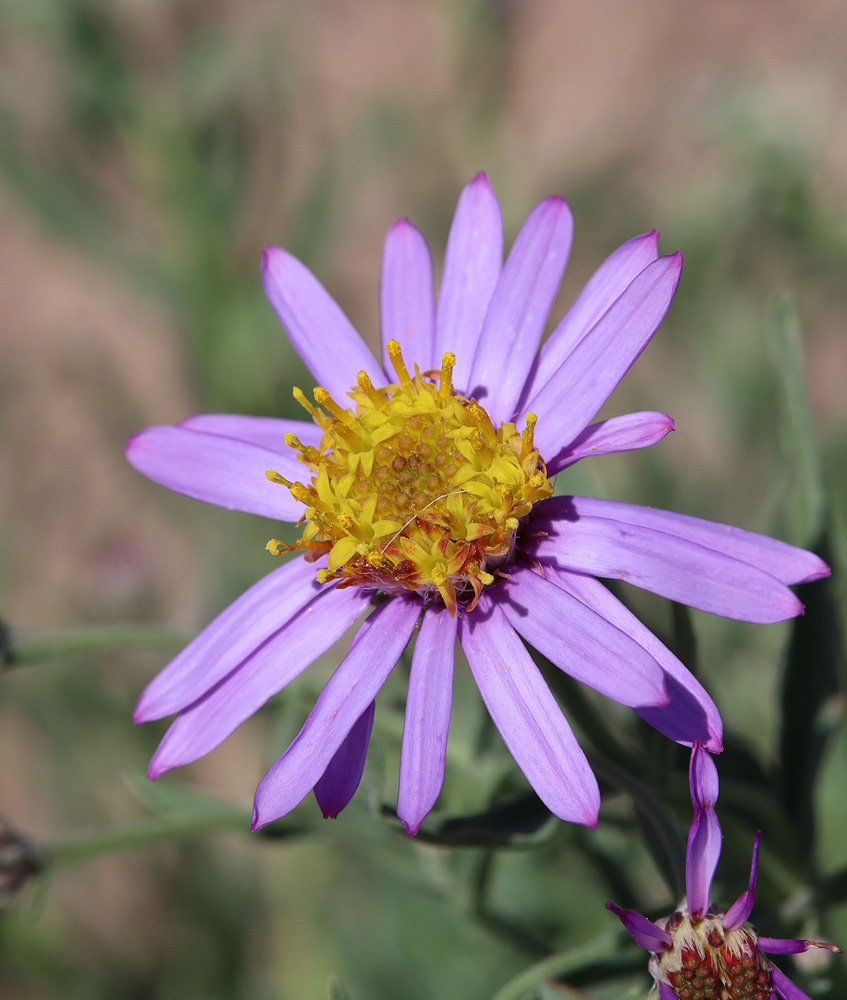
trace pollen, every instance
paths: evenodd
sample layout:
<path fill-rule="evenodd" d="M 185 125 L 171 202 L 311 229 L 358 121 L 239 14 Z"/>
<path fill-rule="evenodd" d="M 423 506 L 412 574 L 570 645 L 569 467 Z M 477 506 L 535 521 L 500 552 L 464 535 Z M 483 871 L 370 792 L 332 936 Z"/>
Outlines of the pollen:
<path fill-rule="evenodd" d="M 484 587 L 494 581 L 493 571 L 509 559 L 520 523 L 536 502 L 553 494 L 544 463 L 532 441 L 536 417 L 529 413 L 522 433 L 509 421 L 496 428 L 482 405 L 455 392 L 451 381 L 456 356 L 444 353 L 440 369 L 411 374 L 396 340 L 386 346 L 399 382 L 377 389 L 363 371 L 347 395 L 352 402 L 346 408 L 321 387 L 314 390 L 315 406 L 297 389 L 294 395 L 324 432 L 319 448 L 305 446 L 291 434 L 285 440 L 311 472 L 309 485 L 290 483 L 270 469 L 268 479 L 289 489 L 293 497 L 304 504 L 302 538 L 290 547 L 275 539 L 266 546 L 274 555 L 299 549 L 312 561 L 327 555 L 327 568 L 318 572 L 319 581 L 396 593 L 411 591 L 440 598 L 454 617 L 460 602 L 468 612 L 474 608 Z"/>

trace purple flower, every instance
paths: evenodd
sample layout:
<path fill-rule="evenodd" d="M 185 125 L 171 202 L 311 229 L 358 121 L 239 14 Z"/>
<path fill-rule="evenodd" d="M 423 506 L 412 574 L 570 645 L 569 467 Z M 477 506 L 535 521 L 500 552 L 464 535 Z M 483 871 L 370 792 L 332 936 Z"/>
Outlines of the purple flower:
<path fill-rule="evenodd" d="M 722 832 L 715 808 L 719 790 L 717 770 L 711 757 L 700 743 L 695 743 L 691 755 L 689 778 L 694 815 L 689 833 L 686 860 L 686 903 L 669 917 L 655 923 L 639 914 L 610 902 L 606 907 L 616 913 L 638 944 L 652 953 L 649 968 L 657 986 L 659 1000 L 694 1000 L 699 997 L 726 1000 L 767 1000 L 774 991 L 785 1000 L 810 1000 L 807 995 L 766 959 L 765 954 L 796 954 L 814 947 L 840 952 L 836 946 L 823 942 L 800 939 L 789 940 L 760 937 L 748 922 L 755 900 L 760 834 L 755 835 L 748 888 L 727 911 L 711 905 L 711 887 L 721 848 Z"/>
<path fill-rule="evenodd" d="M 318 384 L 311 402 L 294 390 L 312 422 L 213 413 L 143 431 L 128 441 L 127 458 L 146 476 L 178 492 L 215 504 L 304 525 L 301 539 L 292 547 L 272 538 L 269 551 L 302 553 L 258 582 L 208 626 L 145 690 L 136 710 L 137 723 L 178 713 L 149 766 L 152 778 L 208 753 L 367 614 L 344 658 L 294 741 L 261 782 L 255 797 L 254 829 L 286 814 L 313 788 L 325 815 L 337 815 L 355 792 L 365 759 L 375 696 L 415 633 L 401 755 L 398 815 L 413 835 L 442 789 L 456 639 L 460 640 L 481 695 L 508 748 L 545 804 L 560 818 L 595 826 L 599 807 L 598 786 L 575 737 L 522 640 L 577 679 L 626 705 L 672 739 L 721 750 L 722 725 L 713 701 L 681 663 L 594 577 L 615 577 L 713 613 L 755 622 L 781 621 L 803 610 L 787 585 L 822 577 L 829 569 L 809 552 L 739 529 L 629 504 L 553 495 L 552 476 L 588 456 L 642 448 L 660 441 L 675 425 L 665 413 L 643 412 L 590 422 L 656 331 L 673 300 L 683 262 L 680 253 L 658 258 L 656 231 L 629 240 L 604 262 L 543 346 L 539 342 L 569 256 L 573 220 L 563 199 L 548 198 L 531 213 L 503 264 L 500 205 L 486 175 L 478 174 L 461 193 L 449 237 L 440 292 L 436 301 L 430 253 L 421 233 L 403 218 L 392 226 L 385 242 L 380 293 L 383 350 L 378 361 L 313 274 L 285 250 L 269 246 L 263 260 L 265 290 L 294 346 Z"/>

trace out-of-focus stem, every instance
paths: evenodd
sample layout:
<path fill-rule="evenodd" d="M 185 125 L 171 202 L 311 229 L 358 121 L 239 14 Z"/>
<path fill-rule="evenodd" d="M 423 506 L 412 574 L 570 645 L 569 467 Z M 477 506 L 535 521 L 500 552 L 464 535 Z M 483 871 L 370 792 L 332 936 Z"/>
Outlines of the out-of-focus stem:
<path fill-rule="evenodd" d="M 106 853 L 137 848 L 152 843 L 177 837 L 195 836 L 227 830 L 248 832 L 251 820 L 250 811 L 238 806 L 223 805 L 219 808 L 212 807 L 165 815 L 97 830 L 86 831 L 42 842 L 37 845 L 38 855 L 43 867 L 51 867 L 75 863 L 95 858 Z"/>
<path fill-rule="evenodd" d="M 615 932 L 603 934 L 591 941 L 568 951 L 555 953 L 527 968 L 507 982 L 495 995 L 491 1000 L 518 1000 L 531 990 L 540 982 L 552 977 L 563 977 L 574 973 L 587 966 L 608 958 L 613 955 L 620 945 L 620 935 Z"/>
<path fill-rule="evenodd" d="M 139 625 L 115 625 L 40 632 L 6 627 L 4 634 L 3 666 L 12 667 L 27 664 L 55 661 L 70 656 L 129 647 L 178 651 L 193 637 L 189 634 L 178 630 L 163 627 Z"/>

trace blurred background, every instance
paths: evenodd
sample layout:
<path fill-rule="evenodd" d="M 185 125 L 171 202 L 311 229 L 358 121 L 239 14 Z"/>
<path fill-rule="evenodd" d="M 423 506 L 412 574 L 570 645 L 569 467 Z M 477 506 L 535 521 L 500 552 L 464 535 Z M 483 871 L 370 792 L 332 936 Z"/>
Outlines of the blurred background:
<path fill-rule="evenodd" d="M 563 490 L 661 506 L 774 534 L 844 562 L 847 518 L 847 7 L 835 0 L 592 1 L 548 0 L 1 0 L 0 18 L 0 616 L 16 630 L 142 623 L 193 633 L 272 565 L 263 545 L 279 526 L 177 497 L 141 478 L 122 459 L 130 432 L 206 410 L 298 416 L 290 388 L 311 384 L 263 297 L 258 264 L 266 243 L 284 245 L 310 266 L 373 345 L 378 339 L 378 276 L 383 235 L 393 219 L 407 214 L 426 234 L 439 264 L 459 189 L 477 170 L 487 170 L 502 202 L 508 241 L 541 197 L 565 195 L 575 215 L 574 250 L 553 319 L 558 319 L 596 266 L 626 238 L 657 227 L 663 253 L 686 252 L 681 288 L 666 323 L 605 411 L 660 409 L 676 417 L 678 431 L 651 451 L 607 458 L 569 472 Z M 338 973 L 354 1000 L 486 997 L 546 951 L 579 943 L 609 927 L 610 858 L 627 855 L 640 896 L 663 913 L 677 900 L 629 829 L 628 808 L 609 794 L 608 819 L 595 834 L 546 824 L 527 850 L 486 851 L 409 842 L 377 806 L 393 801 L 403 686 L 389 688 L 363 791 L 336 823 L 318 823 L 312 799 L 297 810 L 310 836 L 275 841 L 233 832 L 159 843 L 66 866 L 27 886 L 0 920 L 0 998 L 132 998 L 324 998 L 328 975 Z M 255 784 L 297 728 L 335 656 L 204 760 L 149 787 L 142 775 L 164 725 L 133 730 L 130 711 L 143 686 L 180 645 L 80 654 L 8 670 L 0 678 L 0 815 L 24 836 L 47 840 L 132 822 L 197 794 L 248 808 Z M 775 782 L 786 729 L 782 675 L 790 631 L 693 616 L 700 672 L 735 735 L 737 769 Z M 459 678 L 444 815 L 485 810 L 496 782 L 524 791 L 501 747 L 477 754 L 482 711 L 467 678 Z M 812 796 L 818 872 L 845 871 L 847 730 L 835 682 L 816 705 L 827 735 Z M 789 799 L 738 822 L 738 865 L 728 860 L 726 904 L 742 890 L 753 831 L 785 843 Z M 667 603 L 621 593 L 661 636 L 677 635 Z M 649 980 L 634 946 L 620 982 L 603 997 L 644 996 Z M 686 751 L 667 746 L 655 755 L 654 783 L 685 772 Z M 762 893 L 779 902 L 796 889 L 789 864 L 774 865 Z M 825 931 L 847 944 L 847 905 L 830 908 Z M 607 720 L 645 740 L 634 719 L 602 705 Z M 827 615 L 839 619 L 845 585 L 836 578 Z M 682 836 L 689 816 L 683 782 L 678 817 Z M 844 664 L 830 645 L 833 678 Z"/>

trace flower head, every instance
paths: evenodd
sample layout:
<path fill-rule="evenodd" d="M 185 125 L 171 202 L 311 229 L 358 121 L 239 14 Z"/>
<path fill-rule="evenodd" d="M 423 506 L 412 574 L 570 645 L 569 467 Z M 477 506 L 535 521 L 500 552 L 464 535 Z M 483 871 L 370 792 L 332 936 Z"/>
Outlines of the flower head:
<path fill-rule="evenodd" d="M 480 173 L 463 190 L 451 228 L 437 302 L 428 245 L 407 219 L 394 224 L 386 237 L 380 293 L 383 356 L 378 361 L 318 280 L 288 252 L 270 246 L 262 260 L 266 294 L 317 385 L 311 396 L 294 391 L 310 422 L 205 413 L 173 427 L 149 427 L 127 443 L 128 460 L 151 479 L 195 498 L 303 526 L 293 546 L 271 538 L 269 551 L 300 553 L 257 583 L 207 627 L 146 689 L 135 712 L 139 723 L 178 713 L 150 764 L 151 778 L 207 753 L 367 614 L 301 731 L 256 790 L 254 828 L 286 814 L 313 788 L 325 814 L 336 815 L 356 790 L 366 754 L 376 694 L 414 635 L 401 760 L 398 815 L 412 834 L 436 800 L 443 780 L 456 638 L 460 642 L 488 710 L 507 745 L 542 800 L 558 817 L 594 826 L 600 793 L 585 757 L 522 639 L 572 676 L 635 710 L 671 739 L 721 749 L 721 721 L 712 700 L 679 661 L 594 576 L 617 577 L 693 606 L 739 619 L 768 623 L 798 614 L 803 608 L 787 585 L 826 575 L 827 567 L 809 552 L 742 530 L 652 509 L 583 497 L 553 496 L 551 477 L 588 456 L 647 447 L 661 440 L 675 425 L 664 413 L 644 412 L 590 422 L 654 334 L 672 301 L 682 268 L 681 254 L 659 257 L 655 230 L 624 243 L 605 261 L 543 346 L 539 342 L 569 255 L 573 222 L 564 200 L 549 198 L 532 211 L 503 263 L 500 207 L 486 176 Z"/>
<path fill-rule="evenodd" d="M 632 911 L 608 902 L 607 907 L 618 915 L 637 943 L 652 953 L 649 968 L 656 983 L 660 1000 L 767 1000 L 775 992 L 785 1000 L 810 1000 L 806 995 L 766 958 L 766 954 L 796 954 L 815 947 L 841 951 L 832 944 L 801 939 L 774 939 L 759 936 L 748 921 L 754 905 L 760 838 L 756 833 L 748 888 L 727 911 L 710 904 L 712 883 L 720 852 L 722 832 L 715 808 L 719 788 L 716 765 L 701 744 L 695 743 L 691 757 L 689 776 L 694 815 L 689 834 L 686 861 L 686 902 L 669 917 L 655 923 Z"/>

